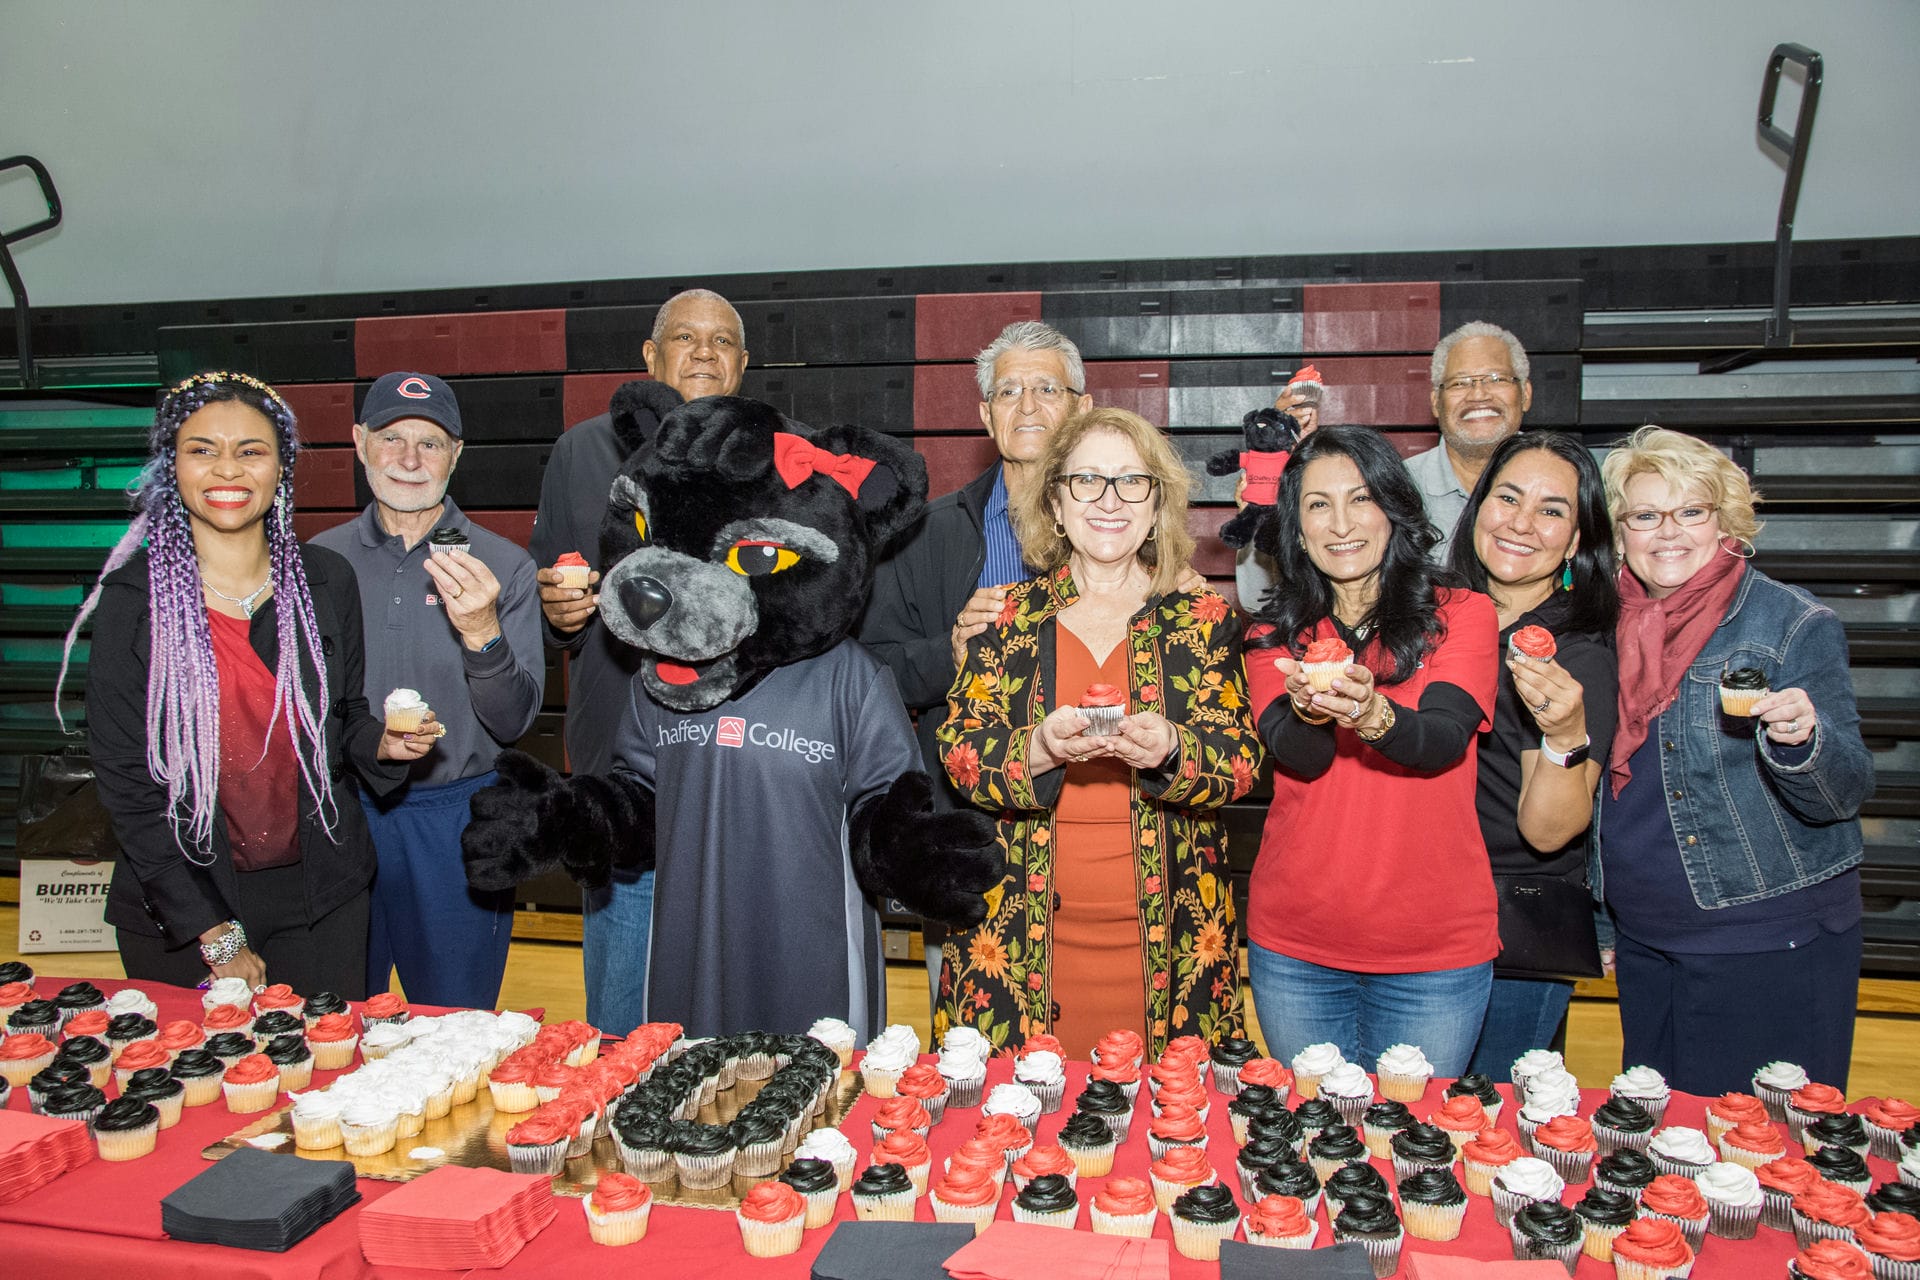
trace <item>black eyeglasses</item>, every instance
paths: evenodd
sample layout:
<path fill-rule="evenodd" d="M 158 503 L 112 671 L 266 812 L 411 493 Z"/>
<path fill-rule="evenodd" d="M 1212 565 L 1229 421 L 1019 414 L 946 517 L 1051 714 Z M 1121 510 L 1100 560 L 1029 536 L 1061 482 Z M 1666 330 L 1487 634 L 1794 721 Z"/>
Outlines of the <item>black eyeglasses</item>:
<path fill-rule="evenodd" d="M 1060 477 L 1072 499 L 1091 505 L 1102 500 L 1110 488 L 1125 502 L 1135 505 L 1145 501 L 1156 491 L 1158 480 L 1151 475 L 1132 473 L 1109 477 L 1091 473 L 1075 473 Z"/>

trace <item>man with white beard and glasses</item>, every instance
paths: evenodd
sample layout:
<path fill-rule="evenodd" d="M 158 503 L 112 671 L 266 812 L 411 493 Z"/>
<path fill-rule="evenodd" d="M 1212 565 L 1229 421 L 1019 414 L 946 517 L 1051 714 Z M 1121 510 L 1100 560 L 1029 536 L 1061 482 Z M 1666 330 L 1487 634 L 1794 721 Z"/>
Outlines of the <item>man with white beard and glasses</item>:
<path fill-rule="evenodd" d="M 391 372 L 372 384 L 353 430 L 354 444 L 374 499 L 358 518 L 312 539 L 348 559 L 358 580 L 366 637 L 365 694 L 371 706 L 381 706 L 396 689 L 414 691 L 436 716 L 444 735 L 429 754 L 412 764 L 409 784 L 386 803 L 361 795 L 377 852 L 368 945 L 368 993 L 385 992 L 396 970 L 410 1002 L 491 1010 L 497 1001 L 511 936 L 512 895 L 478 893 L 467 885 L 460 845 L 472 793 L 494 781 L 493 760 L 529 730 L 541 703 L 544 664 L 535 565 L 526 550 L 470 521 L 445 492 L 463 447 L 461 415 L 451 387 L 433 375 Z"/>
<path fill-rule="evenodd" d="M 1531 405 L 1530 365 L 1524 348 L 1511 332 L 1483 320 L 1466 323 L 1441 339 L 1431 358 L 1431 406 L 1440 426 L 1441 442 L 1434 448 L 1406 460 L 1406 467 L 1422 494 L 1427 516 L 1442 538 L 1429 555 L 1435 563 L 1446 564 L 1453 530 L 1493 450 L 1521 429 L 1522 418 Z"/>

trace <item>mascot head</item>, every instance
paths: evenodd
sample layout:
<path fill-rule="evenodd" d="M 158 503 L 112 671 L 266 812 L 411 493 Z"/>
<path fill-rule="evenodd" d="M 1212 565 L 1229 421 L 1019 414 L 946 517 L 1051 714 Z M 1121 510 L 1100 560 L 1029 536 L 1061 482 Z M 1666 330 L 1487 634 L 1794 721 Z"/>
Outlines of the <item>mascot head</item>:
<path fill-rule="evenodd" d="M 614 635 L 642 652 L 640 675 L 648 694 L 664 707 L 683 712 L 704 711 L 749 688 L 767 671 L 825 652 L 851 633 L 865 603 L 875 560 L 888 541 L 916 521 L 924 507 L 928 479 L 923 458 L 883 433 L 849 426 L 800 434 L 772 408 L 743 397 L 707 397 L 672 409 L 649 445 L 631 457 L 613 484 L 601 535 L 600 614 Z"/>

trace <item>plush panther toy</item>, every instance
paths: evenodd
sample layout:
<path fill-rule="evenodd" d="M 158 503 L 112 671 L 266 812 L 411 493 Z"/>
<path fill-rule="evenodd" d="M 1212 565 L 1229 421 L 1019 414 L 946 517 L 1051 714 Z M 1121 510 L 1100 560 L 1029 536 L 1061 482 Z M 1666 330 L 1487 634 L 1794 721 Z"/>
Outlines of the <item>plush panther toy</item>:
<path fill-rule="evenodd" d="M 1206 469 L 1210 475 L 1221 476 L 1244 470 L 1246 478 L 1242 509 L 1221 526 L 1218 536 L 1225 545 L 1237 549 L 1250 545 L 1259 526 L 1272 514 L 1280 476 L 1300 437 L 1300 426 L 1293 416 L 1270 406 L 1247 413 L 1243 420 L 1244 449 L 1221 451 L 1207 458 Z"/>
<path fill-rule="evenodd" d="M 741 397 L 708 397 L 674 408 L 614 481 L 602 533 L 601 617 L 613 634 L 642 653 L 610 775 L 563 777 L 518 751 L 501 754 L 498 783 L 476 794 L 463 843 L 469 881 L 478 889 L 499 889 L 559 865 L 586 886 L 605 884 L 613 867 L 656 867 L 647 1019 L 680 1021 L 691 1035 L 805 1031 L 818 1017 L 844 1018 L 865 1039 L 885 1024 L 885 987 L 876 898 L 893 898 L 909 911 L 965 927 L 985 916 L 984 895 L 1005 873 L 991 818 L 981 812 L 934 812 L 931 786 L 891 675 L 851 637 L 883 546 L 919 518 L 927 486 L 924 460 L 888 435 L 852 426 L 802 433 L 770 407 Z"/>

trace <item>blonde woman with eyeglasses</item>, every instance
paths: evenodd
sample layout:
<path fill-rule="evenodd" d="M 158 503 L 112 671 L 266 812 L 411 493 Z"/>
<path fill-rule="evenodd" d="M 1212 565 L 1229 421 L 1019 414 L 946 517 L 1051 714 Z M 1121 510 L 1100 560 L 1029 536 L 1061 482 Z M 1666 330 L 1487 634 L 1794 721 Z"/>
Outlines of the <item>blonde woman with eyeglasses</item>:
<path fill-rule="evenodd" d="M 1612 449 L 1602 466 L 1620 556 L 1619 717 L 1597 810 L 1595 890 L 1603 895 L 1617 931 L 1616 960 L 1626 1063 L 1652 1065 L 1677 1089 L 1704 1095 L 1751 1090 L 1751 1077 L 1769 1061 L 1795 1062 L 1816 1080 L 1845 1090 L 1862 946 L 1859 808 L 1873 790 L 1873 765 L 1861 736 L 1843 628 L 1835 613 L 1800 589 L 1775 582 L 1747 562 L 1759 531 L 1755 493 L 1745 472 L 1707 442 L 1651 425 Z"/>
<path fill-rule="evenodd" d="M 1243 1007 L 1221 805 L 1251 789 L 1262 753 L 1247 712 L 1238 617 L 1212 590 L 1182 591 L 1193 543 L 1186 529 L 1188 473 L 1159 430 L 1131 412 L 1094 408 L 1056 430 L 1029 486 L 1013 506 L 1014 532 L 1037 576 L 1011 587 L 996 619 L 967 643 L 939 739 L 948 776 L 975 804 L 998 812 L 1009 871 L 982 926 L 945 944 L 935 1034 L 957 1025 L 974 1026 L 1003 1052 L 1042 1032 L 1056 1036 L 1069 1056 L 1084 1057 L 1109 1030 L 1132 1028 L 1156 1056 L 1171 1037 L 1193 1034 L 1212 1041 L 1243 1036 Z"/>

